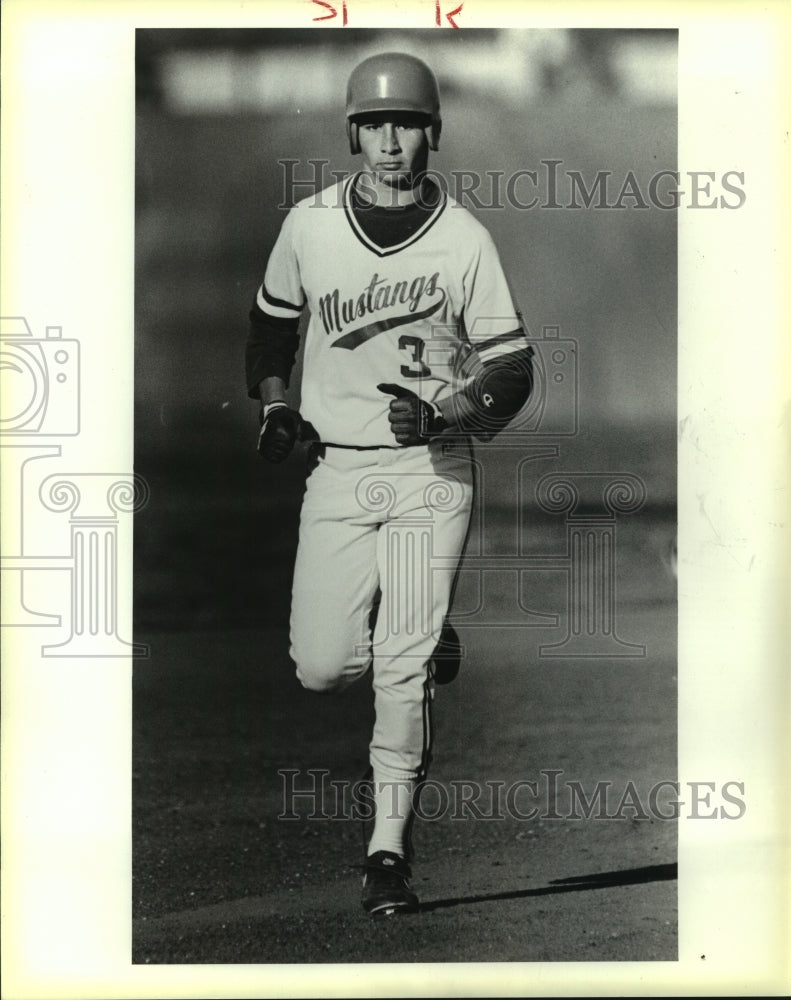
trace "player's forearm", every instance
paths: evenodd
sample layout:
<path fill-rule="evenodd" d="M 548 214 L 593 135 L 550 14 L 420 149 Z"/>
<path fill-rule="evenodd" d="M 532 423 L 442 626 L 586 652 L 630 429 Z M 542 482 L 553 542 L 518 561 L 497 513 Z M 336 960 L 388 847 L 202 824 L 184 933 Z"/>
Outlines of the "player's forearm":
<path fill-rule="evenodd" d="M 284 400 L 286 396 L 286 385 L 284 380 L 278 376 L 271 376 L 261 380 L 258 384 L 258 392 L 263 408 L 271 403 Z"/>
<path fill-rule="evenodd" d="M 532 347 L 497 359 L 491 362 L 482 364 L 476 376 L 461 390 L 437 401 L 443 418 L 450 428 L 470 430 L 478 426 L 484 426 L 491 430 L 513 418 L 529 398 L 533 386 Z"/>
<path fill-rule="evenodd" d="M 460 428 L 468 428 L 474 424 L 476 415 L 480 412 L 463 390 L 435 401 L 434 405 L 439 408 L 442 419 L 449 429 L 456 430 Z"/>
<path fill-rule="evenodd" d="M 484 442 L 491 440 L 509 421 L 518 409 L 508 416 L 499 418 L 488 414 L 471 393 L 466 389 L 436 401 L 433 405 L 439 412 L 438 428 L 452 432 L 470 434 L 478 440 Z"/>

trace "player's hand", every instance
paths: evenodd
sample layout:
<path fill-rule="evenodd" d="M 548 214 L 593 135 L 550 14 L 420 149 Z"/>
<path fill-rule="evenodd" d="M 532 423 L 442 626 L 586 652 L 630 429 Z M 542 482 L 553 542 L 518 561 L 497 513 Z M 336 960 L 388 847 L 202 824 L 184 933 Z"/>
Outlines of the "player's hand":
<path fill-rule="evenodd" d="M 376 386 L 381 392 L 391 394 L 394 398 L 390 403 L 388 417 L 392 431 L 398 443 L 405 446 L 415 445 L 427 442 L 444 430 L 447 425 L 441 414 L 430 404 L 422 400 L 412 391 L 400 385 L 383 383 Z"/>
<path fill-rule="evenodd" d="M 291 409 L 284 402 L 270 405 L 262 414 L 262 425 L 258 440 L 258 453 L 268 461 L 274 463 L 280 463 L 290 454 L 295 444 L 302 436 L 302 421 L 299 413 Z"/>

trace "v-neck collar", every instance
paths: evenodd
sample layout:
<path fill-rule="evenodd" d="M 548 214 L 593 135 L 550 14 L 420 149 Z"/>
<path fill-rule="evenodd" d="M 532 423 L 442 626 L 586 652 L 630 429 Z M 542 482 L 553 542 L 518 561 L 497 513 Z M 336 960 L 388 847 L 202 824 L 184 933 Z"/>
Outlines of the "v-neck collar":
<path fill-rule="evenodd" d="M 352 203 L 352 194 L 362 172 L 358 172 L 347 178 L 343 191 L 342 205 L 347 219 L 356 237 L 365 247 L 380 257 L 388 256 L 408 248 L 422 238 L 437 221 L 446 207 L 447 201 L 446 193 L 439 188 L 439 198 L 436 206 L 428 213 L 425 221 L 414 233 L 405 240 L 397 244 L 386 247 L 380 246 L 364 232 L 355 215 Z"/>

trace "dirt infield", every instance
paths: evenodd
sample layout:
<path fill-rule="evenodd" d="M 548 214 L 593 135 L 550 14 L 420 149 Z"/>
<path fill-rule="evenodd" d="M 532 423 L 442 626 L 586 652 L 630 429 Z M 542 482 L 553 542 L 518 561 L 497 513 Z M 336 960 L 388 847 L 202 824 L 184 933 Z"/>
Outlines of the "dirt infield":
<path fill-rule="evenodd" d="M 649 654 L 644 661 L 535 662 L 512 637 L 492 649 L 492 632 L 464 632 L 467 655 L 460 679 L 435 695 L 436 744 L 432 778 L 440 789 L 455 781 L 502 782 L 506 792 L 518 781 L 536 780 L 539 795 L 514 797 L 512 814 L 496 820 L 491 802 L 478 799 L 480 817 L 445 815 L 416 822 L 414 880 L 422 905 L 420 914 L 383 921 L 370 921 L 359 905 L 360 822 L 308 816 L 311 800 L 291 800 L 297 819 L 277 819 L 285 810 L 283 769 L 298 769 L 303 790 L 310 770 L 327 769 L 332 780 L 355 780 L 363 772 L 371 713 L 371 688 L 366 682 L 339 699 L 303 692 L 292 675 L 282 632 L 150 633 L 151 659 L 135 668 L 134 814 L 134 963 L 252 963 L 671 960 L 676 957 L 676 823 L 653 815 L 647 801 L 652 786 L 675 777 L 675 647 L 670 608 L 633 608 L 624 623 L 647 643 Z M 575 819 L 566 786 L 576 780 L 590 797 L 598 781 L 610 782 L 604 818 Z M 545 793 L 551 772 L 560 772 L 554 806 Z M 426 815 L 441 811 L 440 791 L 426 796 Z M 630 781 L 637 794 L 635 810 L 623 798 Z M 540 808 L 536 819 L 519 819 L 533 807 Z"/>

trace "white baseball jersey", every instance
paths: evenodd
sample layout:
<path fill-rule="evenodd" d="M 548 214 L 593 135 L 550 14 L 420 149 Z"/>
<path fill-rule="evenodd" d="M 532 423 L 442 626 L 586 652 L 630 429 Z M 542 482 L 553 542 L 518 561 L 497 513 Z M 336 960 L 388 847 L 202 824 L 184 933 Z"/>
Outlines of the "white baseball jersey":
<path fill-rule="evenodd" d="M 357 173 L 318 194 L 302 200 L 290 210 L 271 254 L 257 300 L 260 309 L 275 317 L 295 320 L 307 304 L 311 317 L 305 340 L 301 412 L 325 442 L 357 446 L 393 446 L 393 437 L 387 417 L 391 398 L 377 389 L 379 383 L 400 383 L 431 403 L 462 387 L 471 359 L 486 361 L 528 345 L 493 242 L 485 228 L 444 191 L 417 231 L 397 246 L 379 247 L 366 235 L 352 211 L 351 196 Z"/>

